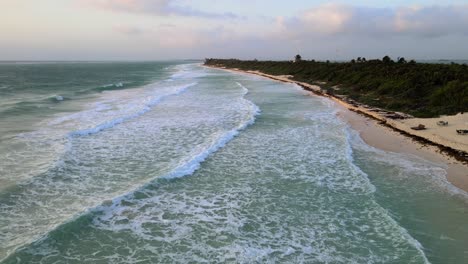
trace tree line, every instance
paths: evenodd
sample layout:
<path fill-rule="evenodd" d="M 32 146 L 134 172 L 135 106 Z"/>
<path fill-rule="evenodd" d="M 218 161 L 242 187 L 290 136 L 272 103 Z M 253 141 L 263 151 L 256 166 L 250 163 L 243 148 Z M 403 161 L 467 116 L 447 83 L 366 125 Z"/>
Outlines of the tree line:
<path fill-rule="evenodd" d="M 339 62 L 304 60 L 298 54 L 293 61 L 269 61 L 226 59 L 206 59 L 204 64 L 214 66 L 222 66 L 228 68 L 237 68 L 243 70 L 253 70 L 274 75 L 292 75 L 293 80 L 319 85 L 331 93 L 345 95 L 352 99 L 365 104 L 390 110 L 404 112 L 419 117 L 435 117 L 441 115 L 449 115 L 468 111 L 468 66 L 464 64 L 444 64 L 418 63 L 413 60 L 407 62 L 405 58 L 399 58 L 395 61 L 388 56 L 378 59 L 367 60 L 366 58 L 359 57 L 348 62 Z"/>

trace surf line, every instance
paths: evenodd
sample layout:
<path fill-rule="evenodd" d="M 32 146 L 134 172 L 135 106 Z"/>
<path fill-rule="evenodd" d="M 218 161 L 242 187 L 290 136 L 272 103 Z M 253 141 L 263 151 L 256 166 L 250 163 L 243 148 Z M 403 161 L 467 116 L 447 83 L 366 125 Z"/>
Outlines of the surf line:
<path fill-rule="evenodd" d="M 106 215 L 99 218 L 107 220 L 112 217 L 111 212 L 119 207 L 122 201 L 133 198 L 132 196 L 137 192 L 144 189 L 149 186 L 156 184 L 155 180 L 160 180 L 171 181 L 169 180 L 185 177 L 191 175 L 200 168 L 201 164 L 211 155 L 223 147 L 235 137 L 239 135 L 241 131 L 246 129 L 255 123 L 256 117 L 260 115 L 261 111 L 257 105 L 243 97 L 248 93 L 248 89 L 238 83 L 238 85 L 242 88 L 244 93 L 242 99 L 246 101 L 251 109 L 250 116 L 246 121 L 242 122 L 236 127 L 232 129 L 220 136 L 215 140 L 209 146 L 192 157 L 189 160 L 178 166 L 168 173 L 164 175 L 154 178 L 148 182 L 126 193 L 112 199 L 110 205 L 101 205 L 89 210 L 90 211 L 103 211 Z"/>
<path fill-rule="evenodd" d="M 145 105 L 143 109 L 133 114 L 126 116 L 114 119 L 100 124 L 92 128 L 74 131 L 68 133 L 68 137 L 79 136 L 84 136 L 97 133 L 103 130 L 111 128 L 122 123 L 130 120 L 140 116 L 148 112 L 155 106 L 170 96 L 179 95 L 185 92 L 189 88 L 198 84 L 199 83 L 195 82 L 190 84 L 182 86 L 178 89 L 175 92 L 160 96 L 155 98 Z"/>

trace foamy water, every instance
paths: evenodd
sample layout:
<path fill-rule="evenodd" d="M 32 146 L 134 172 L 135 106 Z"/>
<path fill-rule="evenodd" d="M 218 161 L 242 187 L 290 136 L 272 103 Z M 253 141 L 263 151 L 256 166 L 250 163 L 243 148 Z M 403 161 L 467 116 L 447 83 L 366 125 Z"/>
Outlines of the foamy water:
<path fill-rule="evenodd" d="M 305 96 L 297 87 L 260 78 L 203 68 L 195 64 L 178 65 L 174 63 L 158 69 L 159 77 L 144 85 L 127 87 L 126 80 L 118 80 L 107 90 L 83 98 L 64 95 L 58 103 L 73 105 L 73 110 L 54 112 L 34 121 L 34 130 L 16 133 L 8 130 L 12 138 L 24 146 L 13 154 L 5 147 L 0 154 L 7 158 L 1 165 L 1 181 L 8 183 L 0 191 L 0 257 L 4 263 L 188 263 L 428 263 L 464 263 L 467 258 L 468 232 L 466 228 L 466 193 L 452 186 L 445 178 L 445 167 L 414 157 L 381 151 L 367 146 L 347 124 L 337 118 L 334 104 L 322 98 Z"/>

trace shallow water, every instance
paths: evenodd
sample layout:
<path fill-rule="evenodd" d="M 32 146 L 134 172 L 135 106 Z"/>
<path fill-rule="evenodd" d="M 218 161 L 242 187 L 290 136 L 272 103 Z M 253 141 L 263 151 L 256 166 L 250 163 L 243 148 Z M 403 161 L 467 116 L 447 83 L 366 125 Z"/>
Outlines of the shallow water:
<path fill-rule="evenodd" d="M 0 65 L 1 74 L 14 77 L 0 79 L 1 97 L 0 186 L 0 257 L 3 263 L 172 263 L 201 262 L 266 263 L 466 263 L 468 258 L 467 194 L 445 181 L 445 167 L 415 157 L 381 151 L 366 145 L 352 129 L 336 117 L 336 107 L 326 99 L 308 96 L 296 86 L 250 76 L 203 68 L 199 64 L 159 63 L 36 65 Z M 30 98 L 53 98 L 48 100 Z"/>

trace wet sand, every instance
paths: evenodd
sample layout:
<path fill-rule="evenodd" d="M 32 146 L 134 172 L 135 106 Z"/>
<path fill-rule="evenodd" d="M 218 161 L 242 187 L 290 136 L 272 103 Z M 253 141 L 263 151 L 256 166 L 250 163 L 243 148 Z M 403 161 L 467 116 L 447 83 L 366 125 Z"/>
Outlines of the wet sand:
<path fill-rule="evenodd" d="M 447 165 L 447 180 L 457 187 L 468 192 L 468 166 L 452 157 L 446 155 L 441 152 L 438 147 L 422 144 L 409 137 L 403 135 L 387 127 L 380 125 L 374 120 L 351 111 L 343 107 L 340 107 L 341 111 L 337 114 L 352 126 L 353 129 L 359 132 L 361 137 L 368 145 L 387 151 L 410 154 L 418 156 L 430 161 L 438 163 L 443 163 Z"/>

